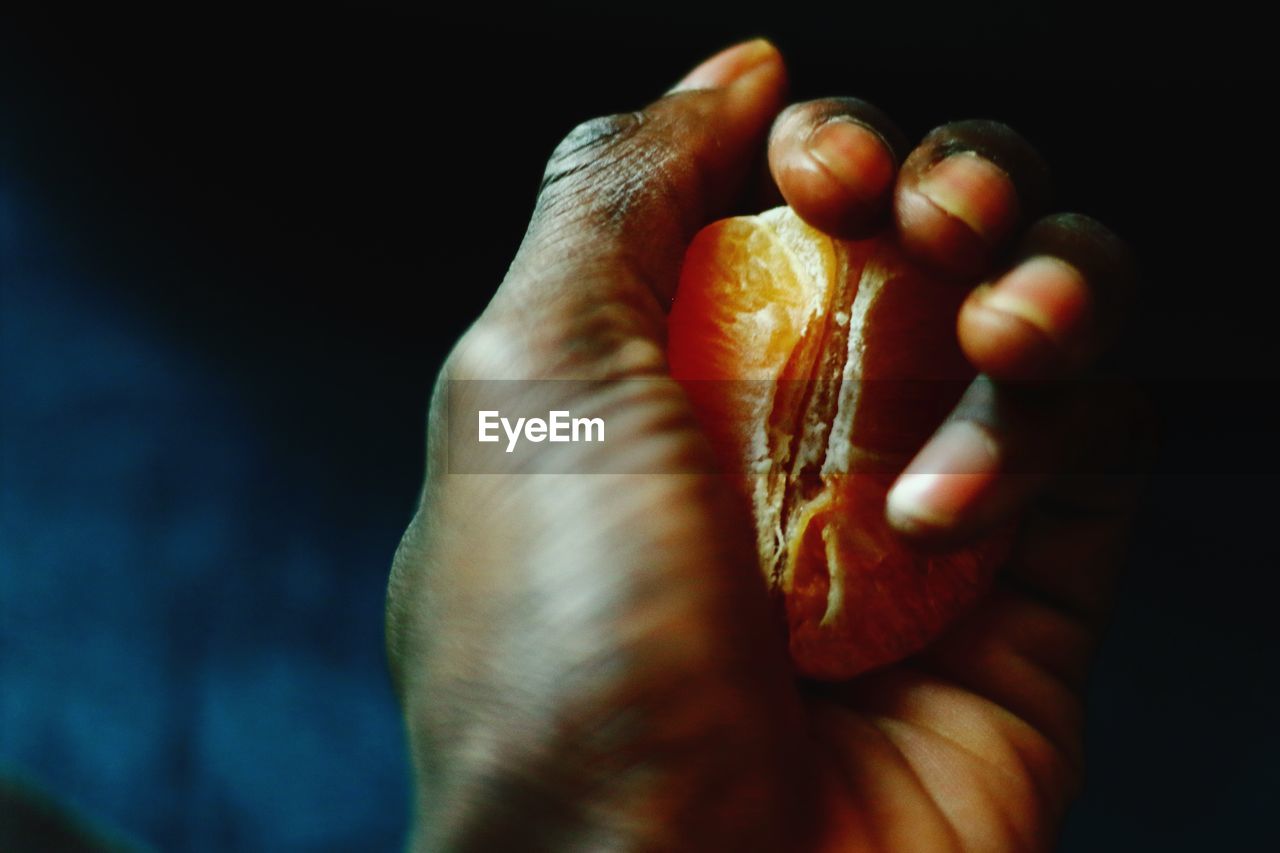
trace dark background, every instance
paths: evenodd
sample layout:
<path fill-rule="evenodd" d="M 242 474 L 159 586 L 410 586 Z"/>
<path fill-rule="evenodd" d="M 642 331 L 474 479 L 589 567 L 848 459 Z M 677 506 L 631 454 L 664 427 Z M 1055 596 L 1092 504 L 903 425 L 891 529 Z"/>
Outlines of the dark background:
<path fill-rule="evenodd" d="M 938 3 L 886 9 L 777 7 L 764 14 L 656 2 L 603 13 L 584 4 L 557 4 L 515 17 L 485 7 L 469 18 L 429 16 L 398 6 L 291 14 L 0 17 L 0 772 L 124 838 L 166 849 L 399 849 L 407 819 L 409 784 L 400 722 L 382 662 L 381 609 L 385 571 L 418 489 L 425 401 L 439 360 L 499 282 L 522 232 L 547 153 L 578 120 L 642 106 L 704 56 L 742 37 L 770 35 L 789 57 L 795 98 L 851 93 L 878 104 L 915 137 L 948 119 L 1001 118 L 1031 139 L 1055 167 L 1058 206 L 1102 218 L 1133 243 L 1144 264 L 1144 293 L 1122 353 L 1156 400 L 1166 433 L 1113 626 L 1090 690 L 1088 786 L 1066 825 L 1065 850 L 1238 849 L 1280 845 L 1270 809 L 1280 791 L 1274 588 L 1277 377 L 1274 82 L 1264 78 L 1266 31 L 1229 14 L 1119 18 L 1106 6 Z"/>

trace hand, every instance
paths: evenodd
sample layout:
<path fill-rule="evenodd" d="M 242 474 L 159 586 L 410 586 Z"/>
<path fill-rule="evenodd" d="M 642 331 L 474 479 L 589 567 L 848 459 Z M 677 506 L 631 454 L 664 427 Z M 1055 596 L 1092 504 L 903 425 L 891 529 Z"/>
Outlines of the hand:
<path fill-rule="evenodd" d="M 1128 474 L 1064 475 L 1080 463 L 1125 460 L 1129 431 L 1113 402 L 1101 407 L 1076 381 L 1026 388 L 1025 380 L 1081 378 L 1115 334 L 1133 276 L 1124 249 L 1101 225 L 1075 214 L 1035 219 L 1046 198 L 1045 171 L 1034 151 L 1010 129 L 986 121 L 938 127 L 910 152 L 884 115 L 857 100 L 833 99 L 797 104 L 782 112 L 786 72 L 775 48 L 758 40 L 714 56 L 643 112 L 590 121 L 570 133 L 552 156 L 527 235 L 493 301 L 446 360 L 432 405 L 423 500 L 396 556 L 388 596 L 387 647 L 407 722 L 417 781 L 417 844 L 426 849 L 989 850 L 1045 848 L 1081 776 L 1081 686 L 1136 489 Z M 746 200 L 758 210 L 769 202 L 749 193 L 765 141 L 775 189 L 809 222 L 839 236 L 854 236 L 892 217 L 907 248 L 964 286 L 983 280 L 957 318 L 960 342 L 983 377 L 890 493 L 889 519 L 907 538 L 956 542 L 1017 518 L 1023 534 L 995 589 L 972 614 L 922 656 L 838 686 L 799 682 L 791 675 L 756 562 L 749 515 L 723 479 L 706 473 L 711 453 L 664 361 L 664 324 L 685 247 L 698 228 Z M 513 411 L 523 387 L 564 388 L 555 407 L 607 419 L 608 443 L 548 445 L 522 467 L 482 474 L 461 474 L 442 403 L 452 384 L 473 379 L 531 380 L 501 385 Z"/>

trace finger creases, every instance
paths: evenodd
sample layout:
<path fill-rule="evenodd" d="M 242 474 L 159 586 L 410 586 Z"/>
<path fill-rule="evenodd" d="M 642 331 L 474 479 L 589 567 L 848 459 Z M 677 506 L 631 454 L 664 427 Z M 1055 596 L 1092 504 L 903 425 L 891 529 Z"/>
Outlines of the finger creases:
<path fill-rule="evenodd" d="M 1005 125 L 984 120 L 947 124 L 932 131 L 903 163 L 894 192 L 892 212 L 904 246 L 918 258 L 937 269 L 960 277 L 979 274 L 1007 245 L 1026 216 L 1040 210 L 1048 193 L 1048 170 L 1029 143 Z"/>
<path fill-rule="evenodd" d="M 734 47 L 703 64 L 667 95 L 640 111 L 588 120 L 570 132 L 551 154 L 530 226 L 513 270 L 588 263 L 596 270 L 613 258 L 626 264 L 664 300 L 674 290 L 683 249 L 698 228 L 729 211 L 742 193 L 769 124 L 782 106 L 787 78 L 781 56 L 769 42 L 758 40 Z M 562 283 L 573 277 L 557 276 Z"/>
<path fill-rule="evenodd" d="M 1114 338 L 1135 286 L 1135 272 L 1127 250 L 1114 235 L 1095 221 L 1075 214 L 1061 214 L 1042 219 L 1031 227 L 1019 250 L 1021 258 L 1006 273 L 972 291 L 958 315 L 957 330 L 962 349 L 978 369 L 997 379 L 1020 380 L 1065 378 L 1083 371 Z"/>
<path fill-rule="evenodd" d="M 830 98 L 800 103 L 788 108 L 775 122 L 769 141 L 769 164 L 772 177 L 785 201 L 807 222 L 825 233 L 846 238 L 865 237 L 883 223 L 898 165 L 906 149 L 901 132 L 875 107 L 854 98 Z"/>

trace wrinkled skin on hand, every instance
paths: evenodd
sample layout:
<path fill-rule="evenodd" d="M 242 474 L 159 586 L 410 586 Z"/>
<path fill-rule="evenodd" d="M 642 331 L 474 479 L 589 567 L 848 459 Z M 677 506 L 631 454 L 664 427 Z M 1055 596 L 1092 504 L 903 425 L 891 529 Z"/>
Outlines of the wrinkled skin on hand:
<path fill-rule="evenodd" d="M 1051 846 L 1060 815 L 1080 782 L 1081 687 L 1136 488 L 1134 476 L 1060 476 L 1070 459 L 1128 458 L 1115 440 L 1117 408 L 1064 393 L 1050 401 L 1010 391 L 1003 379 L 1074 376 L 1098 353 L 1113 327 L 1111 295 L 1128 274 L 1116 241 L 1096 223 L 1066 214 L 1031 222 L 1040 198 L 1034 156 L 1009 129 L 983 122 L 943 126 L 903 161 L 894 129 L 862 102 L 838 99 L 783 108 L 785 70 L 774 48 L 756 41 L 720 54 L 643 112 L 590 121 L 569 134 L 551 158 L 528 232 L 491 305 L 457 344 L 442 370 L 430 416 L 426 478 L 420 505 L 394 560 L 387 605 L 387 648 L 408 728 L 417 784 L 415 845 L 420 849 L 870 850 L 1041 849 Z M 972 299 L 959 318 L 960 343 L 989 380 L 963 399 L 956 416 L 1034 473 L 993 472 L 953 518 L 898 519 L 901 535 L 923 543 L 966 538 L 1017 516 L 1023 532 L 991 595 L 924 654 L 843 684 L 820 685 L 795 679 L 758 569 L 749 513 L 728 482 L 710 472 L 710 447 L 664 361 L 665 319 L 685 246 L 698 229 L 745 199 L 758 210 L 769 201 L 747 197 L 766 139 L 772 177 L 788 202 L 817 227 L 846 234 L 893 217 L 922 256 L 973 273 L 998 271 L 1019 234 L 1034 254 L 1066 258 L 1091 322 L 1048 311 L 1045 329 Z M 517 469 L 457 474 L 459 447 L 446 447 L 443 396 L 455 380 L 572 378 L 556 406 L 609 423 L 608 443 L 547 445 Z M 913 197 L 923 161 L 954 150 L 975 151 L 997 163 L 1018 204 L 985 197 L 981 181 L 957 180 L 941 206 Z M 807 146 L 835 116 L 876 129 L 888 167 L 851 142 L 842 161 L 803 163 Z"/>

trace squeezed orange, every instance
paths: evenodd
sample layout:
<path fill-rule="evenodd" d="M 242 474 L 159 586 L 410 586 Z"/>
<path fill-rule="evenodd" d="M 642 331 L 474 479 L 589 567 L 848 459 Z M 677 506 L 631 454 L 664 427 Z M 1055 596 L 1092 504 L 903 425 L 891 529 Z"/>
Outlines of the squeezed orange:
<path fill-rule="evenodd" d="M 803 675 L 840 680 L 912 655 L 938 635 L 981 595 L 1005 549 L 996 538 L 948 553 L 918 553 L 892 533 L 883 508 L 888 486 L 956 402 L 974 374 L 959 350 L 953 323 L 966 289 L 912 265 L 889 232 L 858 242 L 833 239 L 808 226 L 787 207 L 719 221 L 700 231 L 688 250 L 669 320 L 668 356 L 673 376 L 682 383 L 725 471 L 730 473 L 753 507 L 761 569 L 786 618 L 792 660 Z"/>

